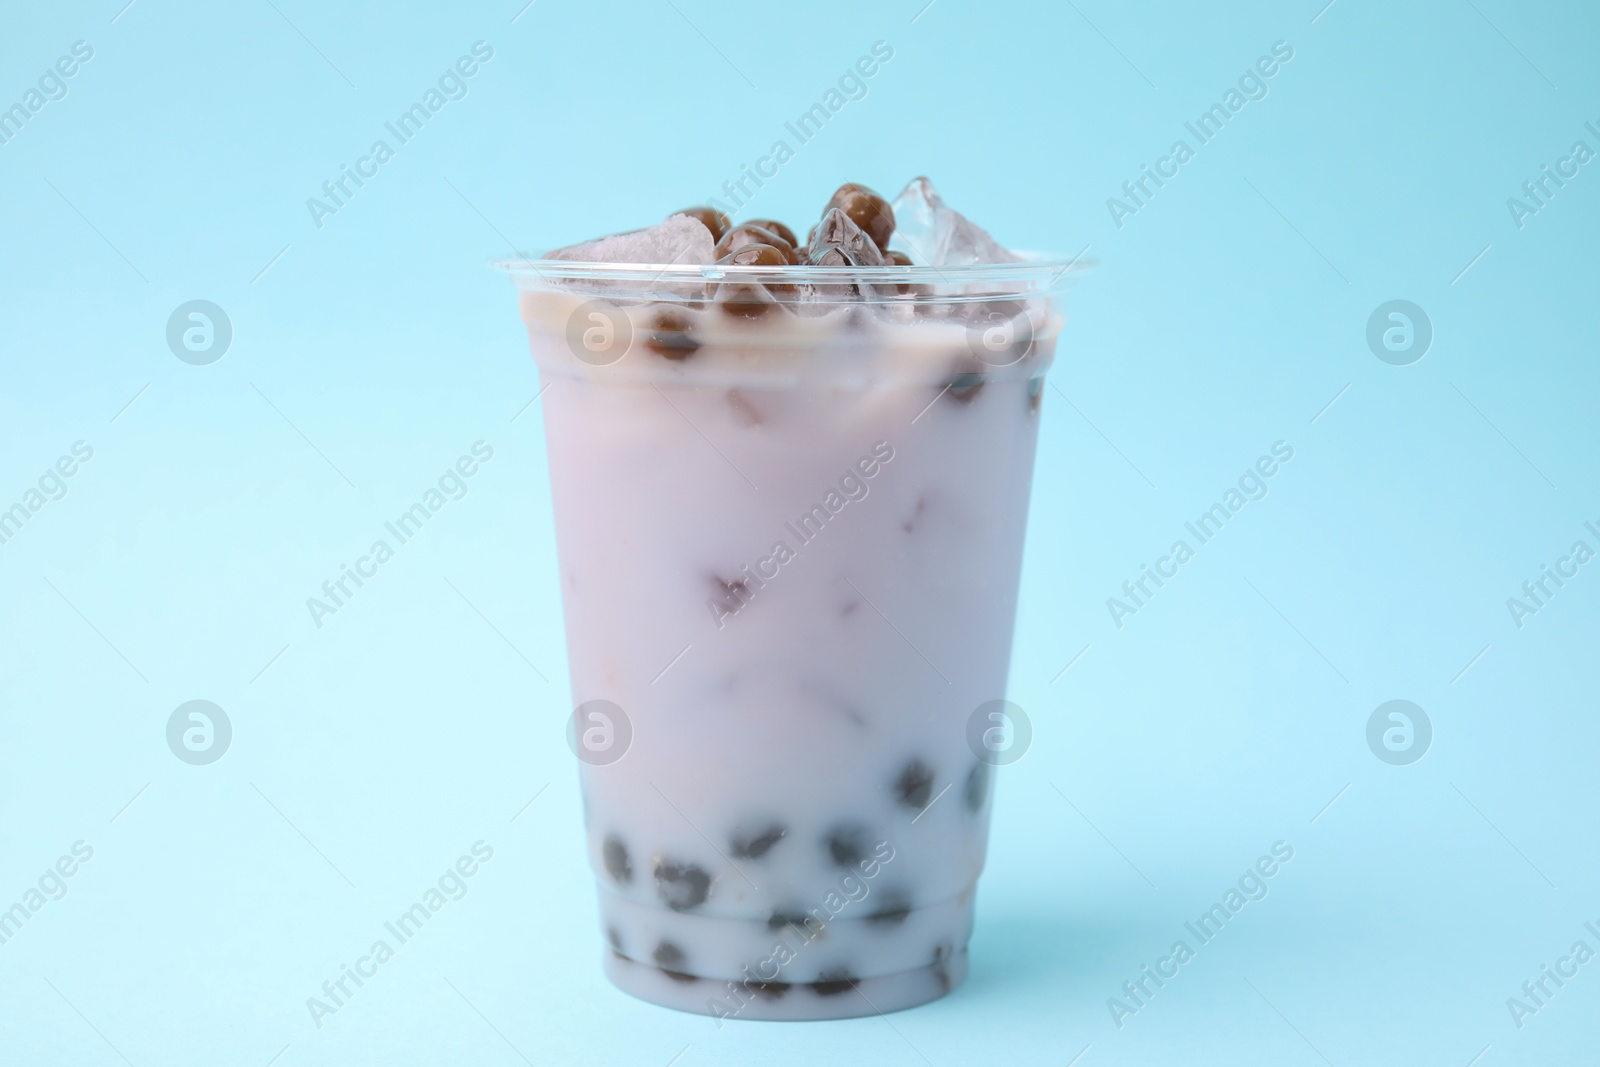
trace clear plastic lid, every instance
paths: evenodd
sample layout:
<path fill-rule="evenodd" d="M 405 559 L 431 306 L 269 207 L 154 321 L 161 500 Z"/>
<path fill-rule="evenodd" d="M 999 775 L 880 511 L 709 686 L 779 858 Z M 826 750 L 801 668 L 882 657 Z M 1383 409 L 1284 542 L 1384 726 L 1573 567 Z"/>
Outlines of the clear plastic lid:
<path fill-rule="evenodd" d="M 713 264 L 671 264 L 665 265 L 585 262 L 551 259 L 495 261 L 492 266 L 509 272 L 520 289 L 604 295 L 619 302 L 699 303 L 726 291 L 759 286 L 772 301 L 787 305 L 821 304 L 831 306 L 849 303 L 883 304 L 956 305 L 1046 297 L 1066 287 L 1092 266 L 1081 257 L 1025 254 L 1017 262 L 932 266 L 768 266 Z"/>
<path fill-rule="evenodd" d="M 798 266 L 602 263 L 547 259 L 496 262 L 514 278 L 534 357 L 543 372 L 614 382 L 694 383 L 771 388 L 810 383 L 858 389 L 884 382 L 931 385 L 1035 377 L 1050 365 L 1063 318 L 1057 293 L 1090 268 L 1079 258 L 1032 256 L 1014 262 L 937 266 Z"/>

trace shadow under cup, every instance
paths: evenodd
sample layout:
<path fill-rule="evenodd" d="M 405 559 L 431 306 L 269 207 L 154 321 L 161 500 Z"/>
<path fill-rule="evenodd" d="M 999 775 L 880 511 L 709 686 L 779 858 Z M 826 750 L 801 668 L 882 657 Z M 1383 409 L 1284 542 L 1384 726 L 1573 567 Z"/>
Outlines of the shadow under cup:
<path fill-rule="evenodd" d="M 1060 260 L 958 267 L 654 267 L 545 261 L 502 264 L 513 275 L 540 375 L 574 704 L 568 739 L 579 757 L 590 858 L 596 873 L 609 979 L 638 998 L 687 1011 L 747 1019 L 837 1019 L 901 1009 L 942 996 L 965 977 L 976 881 L 984 859 L 995 756 L 969 730 L 979 710 L 1004 696 L 1043 383 L 1062 322 L 1052 299 L 1073 268 Z"/>

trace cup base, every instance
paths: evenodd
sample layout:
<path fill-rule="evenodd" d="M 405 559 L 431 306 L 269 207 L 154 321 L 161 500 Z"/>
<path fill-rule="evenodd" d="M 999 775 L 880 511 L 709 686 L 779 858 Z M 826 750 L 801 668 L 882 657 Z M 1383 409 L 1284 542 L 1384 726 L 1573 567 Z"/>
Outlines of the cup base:
<path fill-rule="evenodd" d="M 955 989 L 965 979 L 969 965 L 965 947 L 936 964 L 900 972 L 843 982 L 815 983 L 758 983 L 724 982 L 666 972 L 607 950 L 604 960 L 605 975 L 618 989 L 643 1001 L 676 1010 L 729 1019 L 772 1021 L 813 1021 L 871 1016 L 908 1009 L 936 1000 Z"/>

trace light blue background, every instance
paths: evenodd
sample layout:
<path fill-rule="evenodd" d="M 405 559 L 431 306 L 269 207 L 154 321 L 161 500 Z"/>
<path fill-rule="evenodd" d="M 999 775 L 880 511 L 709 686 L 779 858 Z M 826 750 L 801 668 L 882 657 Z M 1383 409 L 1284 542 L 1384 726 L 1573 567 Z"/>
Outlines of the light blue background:
<path fill-rule="evenodd" d="M 338 5 L 100 0 L 10 7 L 0 42 L 0 102 L 11 103 L 80 38 L 95 56 L 0 152 L 0 505 L 9 505 L 80 438 L 95 456 L 0 552 L 0 907 L 81 839 L 95 855 L 0 953 L 0 1059 L 9 1064 L 612 1063 L 1483 1064 L 1578 1062 L 1600 1035 L 1600 963 L 1591 963 L 1519 1030 L 1505 1002 L 1600 920 L 1595 718 L 1600 565 L 1591 564 L 1520 630 L 1505 602 L 1599 520 L 1594 331 L 1600 164 L 1590 164 L 1519 230 L 1505 201 L 1600 122 L 1596 9 L 1576 2 L 1113 4 L 575 2 Z M 1044 413 L 1011 693 L 1035 721 L 1035 747 L 1002 777 L 968 983 L 948 1000 L 902 1015 L 834 1024 L 716 1024 L 631 1001 L 602 980 L 572 760 L 559 735 L 568 704 L 536 377 L 507 282 L 485 260 L 651 222 L 737 175 L 879 38 L 895 56 L 751 206 L 801 227 L 841 180 L 892 190 L 920 172 L 1006 243 L 1089 255 Z M 320 631 L 303 602 L 480 438 L 495 456 L 438 518 Z M 1278 439 L 1296 450 L 1269 488 L 1120 630 L 1104 604 Z M 478 839 L 495 855 L 437 918 L 319 1031 L 304 1003 Z M 1296 856 L 1210 946 L 1119 1030 L 1106 1003 L 1279 839 Z M 495 57 L 345 208 L 317 229 L 304 203 L 481 38 Z M 1280 39 L 1295 58 L 1120 230 L 1105 203 Z M 236 735 L 220 763 L 192 768 L 165 747 L 167 716 L 196 697 L 225 707 Z M 226 308 L 235 338 L 220 363 L 188 366 L 165 347 L 167 316 L 196 297 Z M 1436 334 L 1420 363 L 1391 367 L 1365 345 L 1368 314 L 1394 297 L 1422 305 Z M 1436 733 L 1421 762 L 1390 767 L 1366 747 L 1368 715 L 1396 697 L 1424 707 Z"/>

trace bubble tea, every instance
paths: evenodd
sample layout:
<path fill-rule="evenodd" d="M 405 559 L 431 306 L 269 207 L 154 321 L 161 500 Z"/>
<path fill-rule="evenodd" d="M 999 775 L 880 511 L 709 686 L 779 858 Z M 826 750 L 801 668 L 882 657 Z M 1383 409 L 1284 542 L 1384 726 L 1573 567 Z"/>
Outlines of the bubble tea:
<path fill-rule="evenodd" d="M 598 887 L 606 973 L 618 987 L 649 1002 L 725 1018 L 819 1020 L 913 1007 L 951 991 L 966 975 L 976 884 L 983 865 L 996 757 L 968 726 L 1004 697 L 1042 388 L 1061 322 L 1050 297 L 1070 265 L 1014 255 L 942 202 L 924 178 L 890 204 L 863 185 L 842 186 L 804 234 L 770 218 L 732 222 L 713 208 L 686 209 L 658 225 L 559 250 L 538 261 L 510 264 L 540 375 L 573 693 L 569 741 L 579 756 L 589 852 Z"/>

